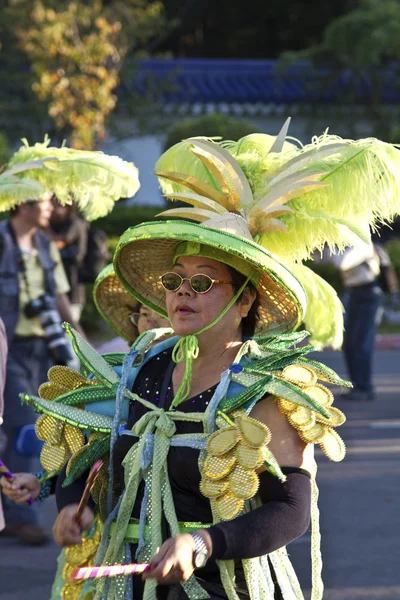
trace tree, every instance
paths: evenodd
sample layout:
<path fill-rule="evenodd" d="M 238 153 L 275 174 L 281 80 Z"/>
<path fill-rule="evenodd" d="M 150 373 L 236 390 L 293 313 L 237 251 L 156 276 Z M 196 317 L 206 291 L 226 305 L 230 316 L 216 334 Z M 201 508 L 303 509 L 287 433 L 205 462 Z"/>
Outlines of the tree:
<path fill-rule="evenodd" d="M 105 2 L 98 0 L 85 1 L 81 0 L 8 0 L 8 23 L 13 23 L 19 47 L 26 55 L 33 79 L 32 90 L 39 100 L 47 104 L 48 113 L 53 120 L 60 137 L 70 136 L 72 147 L 90 149 L 105 137 L 105 121 L 117 104 L 116 89 L 120 82 L 120 72 L 127 54 L 141 54 L 147 41 L 158 35 L 167 26 L 162 2 L 158 0 L 117 0 Z"/>
<path fill-rule="evenodd" d="M 313 67 L 323 68 L 325 75 L 320 81 L 320 85 L 326 88 L 340 82 L 340 93 L 337 100 L 343 104 L 364 104 L 367 118 L 374 123 L 375 132 L 386 139 L 389 134 L 391 127 L 384 104 L 388 101 L 395 107 L 398 101 L 390 99 L 397 97 L 400 89 L 400 2 L 396 0 L 361 0 L 358 7 L 350 12 L 335 19 L 324 30 L 322 41 L 302 51 L 286 53 L 282 56 L 282 64 L 286 67 L 300 59 L 310 60 Z"/>

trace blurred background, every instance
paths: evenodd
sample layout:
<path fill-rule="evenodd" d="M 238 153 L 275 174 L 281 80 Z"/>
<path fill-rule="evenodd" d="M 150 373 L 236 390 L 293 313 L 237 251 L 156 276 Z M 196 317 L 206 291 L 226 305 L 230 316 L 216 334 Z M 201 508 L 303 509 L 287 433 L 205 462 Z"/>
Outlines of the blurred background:
<path fill-rule="evenodd" d="M 316 0 L 252 0 L 154 0 L 0 0 L 0 166 L 19 145 L 23 136 L 33 143 L 49 135 L 54 146 L 66 142 L 80 149 L 101 149 L 135 163 L 140 170 L 141 188 L 134 200 L 119 202 L 111 215 L 95 224 L 107 233 L 111 252 L 125 227 L 153 217 L 163 204 L 152 169 L 161 151 L 184 138 L 200 134 L 235 139 L 256 131 L 276 134 L 287 116 L 293 117 L 289 134 L 306 144 L 313 134 L 321 134 L 329 124 L 330 132 L 346 138 L 376 136 L 385 141 L 400 142 L 400 3 L 396 0 L 335 0 L 329 3 Z M 399 225 L 381 231 L 382 239 L 400 275 Z M 89 292 L 81 323 L 90 331 L 99 322 Z M 329 265 L 317 266 L 320 273 L 341 292 L 337 271 Z M 395 318 L 382 319 L 381 332 L 400 332 Z"/>
<path fill-rule="evenodd" d="M 108 263 L 120 234 L 129 226 L 153 218 L 165 206 L 152 170 L 161 152 L 185 137 L 197 135 L 219 136 L 233 140 L 257 131 L 276 135 L 287 117 L 293 117 L 289 134 L 304 143 L 327 130 L 345 138 L 373 136 L 400 144 L 400 0 L 161 0 L 0 0 L 0 167 L 19 147 L 23 137 L 31 144 L 42 141 L 47 133 L 56 147 L 65 141 L 77 149 L 102 150 L 134 162 L 140 171 L 141 189 L 134 199 L 119 201 L 110 215 L 95 222 L 92 229 L 105 234 L 107 256 L 98 255 Z M 400 582 L 397 563 L 400 520 L 398 504 L 399 457 L 399 391 L 400 305 L 395 311 L 388 307 L 382 314 L 379 329 L 376 378 L 379 401 L 364 406 L 337 404 L 349 415 L 344 435 L 348 449 L 347 459 L 339 467 L 318 454 L 326 600 L 400 599 Z M 54 543 L 42 549 L 22 549 L 17 542 L 1 540 L 0 600 L 25 599 L 27 588 L 36 598 L 48 598 L 58 551 Z M 116 335 L 99 317 L 92 300 L 92 282 L 88 282 L 81 323 L 93 343 L 104 342 Z M 309 537 L 308 533 L 289 547 L 308 600 L 310 596 Z M 381 229 L 380 237 L 400 278 L 400 222 Z M 337 269 L 329 264 L 311 263 L 341 294 L 341 283 Z M 321 359 L 343 375 L 345 370 L 341 353 L 325 352 Z M 56 513 L 53 500 L 45 503 L 46 525 L 50 531 Z"/>

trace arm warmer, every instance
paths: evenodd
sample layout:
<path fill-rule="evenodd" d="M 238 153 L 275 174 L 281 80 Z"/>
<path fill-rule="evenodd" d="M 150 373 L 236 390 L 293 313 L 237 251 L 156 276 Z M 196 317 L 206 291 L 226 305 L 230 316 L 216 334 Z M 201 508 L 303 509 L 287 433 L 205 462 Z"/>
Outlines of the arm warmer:
<path fill-rule="evenodd" d="M 89 471 L 84 472 L 81 477 L 75 480 L 73 483 L 66 487 L 62 487 L 62 483 L 64 482 L 66 475 L 66 466 L 57 477 L 55 495 L 56 493 L 56 501 L 58 512 L 59 512 L 66 506 L 70 504 L 79 503 L 85 488 L 86 481 Z M 88 505 L 91 509 L 94 509 L 95 504 L 91 496 L 89 496 Z"/>
<path fill-rule="evenodd" d="M 310 522 L 311 502 L 311 478 L 309 472 L 299 468 L 283 467 L 282 470 L 287 476 L 285 484 L 266 471 L 259 475 L 260 482 L 259 495 L 263 506 L 230 521 L 222 522 L 211 527 L 208 531 L 211 535 L 213 547 L 212 557 L 219 560 L 244 559 L 258 557 L 272 552 L 286 545 L 304 533 L 308 528 Z"/>

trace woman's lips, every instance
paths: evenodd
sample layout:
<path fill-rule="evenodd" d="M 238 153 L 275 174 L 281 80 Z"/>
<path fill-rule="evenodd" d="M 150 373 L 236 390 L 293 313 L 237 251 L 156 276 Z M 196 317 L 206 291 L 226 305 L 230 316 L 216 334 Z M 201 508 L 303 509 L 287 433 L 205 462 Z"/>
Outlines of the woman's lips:
<path fill-rule="evenodd" d="M 184 316 L 192 314 L 196 313 L 195 312 L 192 308 L 186 305 L 178 305 L 175 311 L 178 315 Z"/>

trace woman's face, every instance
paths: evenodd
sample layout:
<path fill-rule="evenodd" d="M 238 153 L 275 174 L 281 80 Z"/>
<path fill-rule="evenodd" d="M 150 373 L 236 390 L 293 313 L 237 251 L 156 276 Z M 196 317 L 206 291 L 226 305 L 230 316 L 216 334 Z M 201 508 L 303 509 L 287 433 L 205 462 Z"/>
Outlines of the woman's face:
<path fill-rule="evenodd" d="M 154 311 L 142 305 L 139 310 L 139 317 L 137 321 L 137 326 L 139 334 L 140 334 L 151 329 L 165 327 L 170 327 L 170 324 L 168 320 L 159 315 Z"/>
<path fill-rule="evenodd" d="M 210 290 L 202 294 L 195 293 L 190 285 L 189 281 L 185 280 L 179 290 L 172 292 L 166 292 L 166 302 L 167 312 L 173 328 L 176 335 L 183 336 L 199 331 L 218 317 L 234 295 L 234 290 L 231 283 L 214 283 Z M 230 282 L 232 277 L 226 265 L 215 260 L 193 256 L 181 256 L 177 261 L 175 265 L 171 270 L 185 278 L 189 278 L 197 274 L 206 274 L 212 279 Z M 241 319 L 247 315 L 253 301 L 249 301 L 248 294 L 245 294 L 243 301 L 236 303 L 220 321 L 214 326 L 231 331 L 235 331 L 240 327 Z"/>

